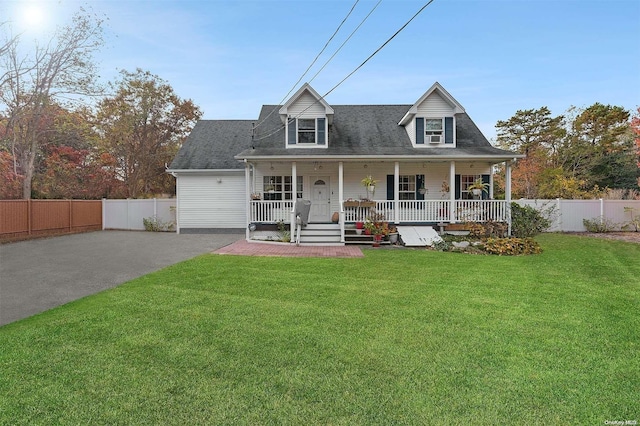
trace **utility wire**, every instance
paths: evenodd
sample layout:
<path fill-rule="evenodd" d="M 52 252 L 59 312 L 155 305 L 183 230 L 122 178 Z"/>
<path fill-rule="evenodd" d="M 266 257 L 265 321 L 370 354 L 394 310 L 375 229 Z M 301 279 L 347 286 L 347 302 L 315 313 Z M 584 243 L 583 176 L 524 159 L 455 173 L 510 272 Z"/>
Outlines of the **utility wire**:
<path fill-rule="evenodd" d="M 325 63 L 320 69 L 309 81 L 309 83 L 313 81 L 323 70 L 328 64 L 337 54 L 366 21 L 379 5 L 383 1 L 379 0 L 374 6 L 371 10 L 354 30 Z"/>
<path fill-rule="evenodd" d="M 308 67 L 298 80 L 280 102 L 279 105 L 281 105 L 289 96 L 310 70 L 317 61 L 322 54 L 326 49 L 330 43 L 337 34 L 347 20 L 359 2 L 359 0 L 356 0 L 348 13 L 331 36 L 322 49 Z M 266 121 L 275 111 L 278 107 L 276 106 L 271 112 L 253 127 L 253 131 Z"/>
<path fill-rule="evenodd" d="M 292 122 L 317 103 L 321 101 L 360 69 L 401 32 L 427 7 L 435 0 L 430 0 L 425 4 L 401 27 L 388 39 L 366 59 L 357 67 L 339 82 L 312 104 L 295 116 L 288 119 L 286 123 L 281 125 L 277 128 L 270 131 L 265 135 L 254 139 L 254 141 L 259 141 L 267 138 L 275 134 L 286 127 L 286 125 Z"/>

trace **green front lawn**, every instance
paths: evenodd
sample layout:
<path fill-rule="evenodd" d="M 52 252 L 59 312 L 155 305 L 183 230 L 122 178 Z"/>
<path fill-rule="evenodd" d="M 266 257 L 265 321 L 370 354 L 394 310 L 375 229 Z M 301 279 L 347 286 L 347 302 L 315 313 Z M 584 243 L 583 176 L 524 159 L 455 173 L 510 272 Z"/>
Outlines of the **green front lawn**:
<path fill-rule="evenodd" d="M 102 293 L 0 328 L 0 424 L 514 424 L 603 424 L 607 421 L 640 419 L 640 244 L 549 234 L 537 238 L 545 252 L 540 255 L 517 257 L 480 256 L 419 250 L 366 250 L 364 259 L 267 258 L 203 255 Z"/>

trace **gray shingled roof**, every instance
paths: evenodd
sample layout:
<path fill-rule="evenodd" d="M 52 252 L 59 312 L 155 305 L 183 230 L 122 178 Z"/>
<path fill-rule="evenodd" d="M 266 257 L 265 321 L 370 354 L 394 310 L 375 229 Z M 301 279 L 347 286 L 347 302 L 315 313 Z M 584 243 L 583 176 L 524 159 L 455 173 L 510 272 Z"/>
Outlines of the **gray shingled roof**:
<path fill-rule="evenodd" d="M 234 156 L 250 147 L 252 125 L 256 120 L 199 120 L 169 167 L 172 170 L 191 169 L 199 170 L 210 169 L 240 169 L 244 167 Z"/>
<path fill-rule="evenodd" d="M 323 148 L 286 149 L 284 131 L 278 111 L 281 106 L 271 105 L 264 105 L 258 120 L 224 121 L 215 121 L 203 120 L 198 123 L 171 165 L 171 169 L 193 169 L 242 168 L 237 159 L 267 157 L 290 158 L 316 156 L 411 156 L 419 158 L 450 157 L 468 158 L 472 156 L 484 156 L 507 157 L 515 154 L 493 147 L 466 113 L 456 114 L 457 148 L 414 148 L 404 128 L 397 124 L 411 107 L 411 105 L 346 105 L 332 106 L 335 112 L 332 124 L 329 129 L 329 147 Z M 252 123 L 262 123 L 256 130 L 253 144 L 250 137 Z"/>

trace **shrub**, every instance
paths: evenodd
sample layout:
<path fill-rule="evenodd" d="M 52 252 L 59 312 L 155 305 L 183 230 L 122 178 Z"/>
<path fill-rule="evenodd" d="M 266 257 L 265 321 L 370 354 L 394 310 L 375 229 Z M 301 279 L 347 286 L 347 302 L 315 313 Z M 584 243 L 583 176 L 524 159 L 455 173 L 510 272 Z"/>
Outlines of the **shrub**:
<path fill-rule="evenodd" d="M 452 243 L 450 241 L 442 240 L 433 243 L 432 248 L 435 250 L 444 252 L 449 251 L 451 251 L 453 247 Z"/>
<path fill-rule="evenodd" d="M 169 222 L 165 222 L 155 215 L 147 218 L 143 218 L 143 224 L 146 231 L 161 232 L 173 231 L 174 223 L 170 221 Z"/>
<path fill-rule="evenodd" d="M 608 219 L 604 218 L 597 217 L 592 219 L 583 219 L 583 224 L 588 232 L 599 233 L 604 233 L 613 231 L 616 227 L 615 223 Z"/>
<path fill-rule="evenodd" d="M 551 216 L 555 210 L 555 206 L 540 211 L 530 206 L 521 206 L 514 202 L 511 204 L 512 236 L 519 238 L 523 238 L 532 237 L 547 230 L 551 225 Z"/>
<path fill-rule="evenodd" d="M 477 238 L 486 238 L 495 237 L 493 238 L 501 237 L 505 237 L 507 234 L 508 227 L 506 223 L 502 222 L 490 221 L 482 223 L 474 222 L 470 222 L 465 224 L 465 228 L 470 231 L 469 236 Z"/>
<path fill-rule="evenodd" d="M 277 222 L 279 240 L 283 242 L 290 242 L 291 240 L 291 235 L 290 231 L 285 223 L 282 220 Z"/>
<path fill-rule="evenodd" d="M 484 250 L 489 253 L 500 255 L 514 255 L 537 254 L 542 252 L 540 245 L 536 241 L 531 238 L 489 238 L 484 245 Z"/>

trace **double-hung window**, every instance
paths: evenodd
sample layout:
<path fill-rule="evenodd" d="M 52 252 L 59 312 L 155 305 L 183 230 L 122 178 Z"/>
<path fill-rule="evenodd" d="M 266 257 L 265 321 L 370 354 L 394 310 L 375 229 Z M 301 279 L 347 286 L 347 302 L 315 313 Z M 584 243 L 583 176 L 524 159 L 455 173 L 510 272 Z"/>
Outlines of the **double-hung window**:
<path fill-rule="evenodd" d="M 430 118 L 422 117 L 416 117 L 415 122 L 415 145 L 424 147 L 435 146 L 445 144 L 441 146 L 455 146 L 454 142 L 455 138 L 454 121 L 454 117 L 434 117 Z"/>
<path fill-rule="evenodd" d="M 295 146 L 300 147 L 323 146 L 327 146 L 326 135 L 326 118 L 290 118 L 287 123 L 287 146 L 290 147 Z"/>
<path fill-rule="evenodd" d="M 316 119 L 297 119 L 298 123 L 298 137 L 297 144 L 316 144 Z"/>
<path fill-rule="evenodd" d="M 399 200 L 416 200 L 416 175 L 399 175 Z"/>
<path fill-rule="evenodd" d="M 444 141 L 443 136 L 444 129 L 443 120 L 439 118 L 435 119 L 431 118 L 427 118 L 425 121 L 425 138 L 428 143 L 440 143 Z"/>
<path fill-rule="evenodd" d="M 263 192 L 265 200 L 293 200 L 293 195 L 292 176 L 263 176 Z M 297 176 L 296 193 L 296 198 L 302 198 L 303 186 L 303 176 Z"/>

